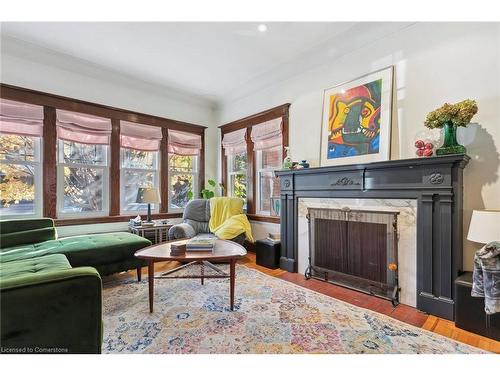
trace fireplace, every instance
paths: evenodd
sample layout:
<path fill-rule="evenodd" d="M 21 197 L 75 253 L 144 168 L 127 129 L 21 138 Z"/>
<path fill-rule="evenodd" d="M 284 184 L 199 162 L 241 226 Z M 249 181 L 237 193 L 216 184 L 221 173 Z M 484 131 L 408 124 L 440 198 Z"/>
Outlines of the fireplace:
<path fill-rule="evenodd" d="M 305 273 L 306 278 L 314 278 L 326 281 L 391 300 L 395 307 L 399 302 L 398 263 L 398 211 L 381 211 L 352 209 L 348 207 L 338 209 L 309 207 L 307 215 L 309 230 L 309 266 Z"/>
<path fill-rule="evenodd" d="M 335 199 L 410 200 L 416 203 L 415 248 L 416 264 L 412 291 L 407 288 L 400 294 L 412 292 L 416 300 L 416 307 L 420 310 L 450 320 L 454 320 L 454 296 L 453 283 L 462 271 L 462 241 L 463 171 L 470 158 L 463 154 L 434 157 L 304 169 L 298 170 L 283 170 L 274 172 L 280 179 L 281 210 L 280 214 L 281 234 L 281 249 L 280 268 L 297 273 L 301 255 L 298 251 L 301 240 L 300 234 L 299 202 L 304 199 Z M 407 258 L 406 249 L 401 248 L 400 261 L 403 254 Z M 402 286 L 402 272 L 399 277 Z"/>

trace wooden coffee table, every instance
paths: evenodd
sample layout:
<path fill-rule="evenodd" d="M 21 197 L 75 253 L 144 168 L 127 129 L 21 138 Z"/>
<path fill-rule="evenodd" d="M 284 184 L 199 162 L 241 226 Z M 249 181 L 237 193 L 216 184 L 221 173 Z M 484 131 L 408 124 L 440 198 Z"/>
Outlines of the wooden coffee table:
<path fill-rule="evenodd" d="M 201 279 L 202 286 L 205 279 L 216 278 L 230 278 L 230 309 L 234 309 L 235 268 L 236 261 L 246 255 L 246 251 L 244 247 L 234 242 L 225 240 L 216 240 L 214 250 L 205 252 L 206 251 L 187 252 L 183 255 L 177 256 L 170 254 L 170 245 L 174 243 L 177 244 L 185 244 L 187 240 L 181 241 L 172 241 L 151 246 L 140 250 L 135 253 L 135 256 L 140 259 L 144 259 L 148 261 L 149 302 L 150 312 L 153 313 L 154 293 L 154 279 L 166 279 L 189 278 Z M 154 276 L 154 262 L 177 261 L 185 264 L 163 273 L 159 276 Z M 171 276 L 176 272 L 194 264 L 200 264 L 201 271 L 199 275 Z M 229 262 L 230 266 L 230 270 L 229 274 L 214 265 L 210 262 Z M 215 275 L 208 275 L 204 273 L 205 266 L 217 272 Z"/>

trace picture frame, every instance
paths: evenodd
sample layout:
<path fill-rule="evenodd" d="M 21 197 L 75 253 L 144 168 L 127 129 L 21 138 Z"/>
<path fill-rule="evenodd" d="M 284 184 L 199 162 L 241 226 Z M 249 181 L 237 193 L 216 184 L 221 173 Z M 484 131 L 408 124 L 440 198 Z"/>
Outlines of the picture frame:
<path fill-rule="evenodd" d="M 390 66 L 324 90 L 323 99 L 323 111 L 321 129 L 320 166 L 325 166 L 365 163 L 379 161 L 385 161 L 390 159 L 390 147 L 392 122 L 394 66 Z"/>

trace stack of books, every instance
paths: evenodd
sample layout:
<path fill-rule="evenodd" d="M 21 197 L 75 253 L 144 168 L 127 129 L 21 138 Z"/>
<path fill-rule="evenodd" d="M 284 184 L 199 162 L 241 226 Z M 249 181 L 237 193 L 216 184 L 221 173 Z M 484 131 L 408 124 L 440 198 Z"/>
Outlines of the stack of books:
<path fill-rule="evenodd" d="M 280 242 L 280 233 L 268 233 L 268 235 L 267 240 L 272 241 L 270 242 L 276 243 Z"/>
<path fill-rule="evenodd" d="M 213 251 L 215 244 L 216 238 L 196 237 L 191 239 L 186 243 L 186 251 Z"/>
<path fill-rule="evenodd" d="M 175 243 L 170 245 L 170 255 L 173 256 L 180 256 L 185 254 L 186 252 L 186 245 L 185 243 L 181 243 L 177 244 Z"/>

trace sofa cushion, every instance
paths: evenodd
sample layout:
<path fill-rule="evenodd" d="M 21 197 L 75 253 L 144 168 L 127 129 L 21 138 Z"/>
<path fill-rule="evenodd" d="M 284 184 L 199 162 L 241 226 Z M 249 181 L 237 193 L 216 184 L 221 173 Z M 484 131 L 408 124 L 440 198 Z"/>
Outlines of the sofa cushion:
<path fill-rule="evenodd" d="M 66 257 L 61 254 L 53 254 L 40 257 L 9 262 L 4 263 L 0 263 L 0 277 L 2 281 L 8 278 L 21 277 L 29 276 L 38 273 L 57 271 L 60 271 L 72 268 Z"/>
<path fill-rule="evenodd" d="M 57 233 L 52 219 L 48 218 L 42 218 L 40 219 L 20 219 L 0 221 L 0 247 L 4 248 L 26 244 L 31 244 L 44 241 L 53 240 L 57 238 Z"/>
<path fill-rule="evenodd" d="M 141 248 L 151 245 L 150 241 L 134 234 L 122 232 L 76 236 L 41 242 L 35 244 L 25 245 L 1 249 L 0 262 L 9 262 L 17 260 L 38 257 L 49 254 L 64 254 L 67 258 L 72 267 L 106 264 L 117 262 L 133 257 L 134 253 Z"/>

